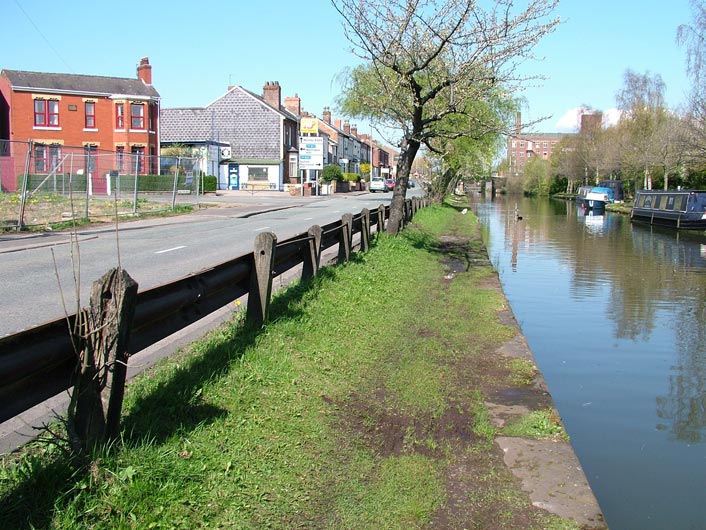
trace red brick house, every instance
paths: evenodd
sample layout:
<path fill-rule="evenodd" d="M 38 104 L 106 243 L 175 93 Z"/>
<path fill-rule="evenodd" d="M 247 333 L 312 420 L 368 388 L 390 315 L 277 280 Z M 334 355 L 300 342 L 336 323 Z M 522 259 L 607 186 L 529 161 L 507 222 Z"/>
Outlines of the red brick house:
<path fill-rule="evenodd" d="M 48 173 L 66 153 L 104 154 L 112 159 L 99 169 L 90 161 L 89 173 L 110 170 L 131 171 L 126 158 L 137 161 L 139 173 L 158 173 L 157 156 L 159 152 L 159 112 L 160 96 L 152 85 L 152 73 L 148 58 L 144 56 L 138 65 L 136 78 L 121 78 L 86 75 L 44 73 L 3 69 L 0 76 L 0 158 L 5 158 L 3 167 L 8 168 L 7 156 L 13 158 L 12 168 L 24 167 L 28 145 L 32 145 L 28 171 L 35 174 Z M 15 176 L 8 178 L 6 169 L 2 175 L 3 190 L 14 191 Z"/>

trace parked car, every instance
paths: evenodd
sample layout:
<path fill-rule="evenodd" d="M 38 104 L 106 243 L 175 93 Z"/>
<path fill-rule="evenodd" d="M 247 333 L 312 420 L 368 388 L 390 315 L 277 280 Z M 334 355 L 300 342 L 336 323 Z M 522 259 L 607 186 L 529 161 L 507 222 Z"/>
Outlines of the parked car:
<path fill-rule="evenodd" d="M 384 178 L 380 177 L 373 177 L 370 182 L 369 188 L 370 192 L 382 191 L 383 192 L 387 191 L 386 183 Z"/>
<path fill-rule="evenodd" d="M 393 191 L 395 186 L 395 180 L 393 179 L 385 179 L 385 191 Z"/>

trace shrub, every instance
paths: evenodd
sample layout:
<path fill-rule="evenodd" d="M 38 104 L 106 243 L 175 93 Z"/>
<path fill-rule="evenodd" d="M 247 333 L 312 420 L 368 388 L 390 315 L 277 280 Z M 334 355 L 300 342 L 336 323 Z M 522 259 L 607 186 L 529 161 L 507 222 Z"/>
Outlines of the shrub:
<path fill-rule="evenodd" d="M 352 182 L 356 182 L 360 180 L 360 175 L 357 173 L 343 173 L 343 180 L 346 181 Z"/>
<path fill-rule="evenodd" d="M 335 180 L 339 181 L 343 180 L 343 174 L 342 170 L 339 166 L 335 164 L 331 164 L 324 167 L 321 173 L 320 180 L 324 183 L 328 183 Z"/>
<path fill-rule="evenodd" d="M 202 192 L 215 192 L 217 188 L 217 177 L 212 175 L 207 175 L 203 177 L 203 188 Z"/>

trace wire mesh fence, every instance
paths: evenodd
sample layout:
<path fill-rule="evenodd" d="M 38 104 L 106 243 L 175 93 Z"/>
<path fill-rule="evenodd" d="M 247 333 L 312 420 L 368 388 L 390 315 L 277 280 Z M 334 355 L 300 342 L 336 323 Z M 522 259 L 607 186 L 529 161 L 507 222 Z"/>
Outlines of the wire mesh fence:
<path fill-rule="evenodd" d="M 117 216 L 132 216 L 152 212 L 168 212 L 183 206 L 196 206 L 205 188 L 203 175 L 199 168 L 200 159 L 192 157 L 145 155 L 143 149 L 134 148 L 130 151 L 102 151 L 92 146 L 72 147 L 56 144 L 46 144 L 0 140 L 0 229 L 22 229 L 82 221 L 98 221 L 113 220 Z"/>

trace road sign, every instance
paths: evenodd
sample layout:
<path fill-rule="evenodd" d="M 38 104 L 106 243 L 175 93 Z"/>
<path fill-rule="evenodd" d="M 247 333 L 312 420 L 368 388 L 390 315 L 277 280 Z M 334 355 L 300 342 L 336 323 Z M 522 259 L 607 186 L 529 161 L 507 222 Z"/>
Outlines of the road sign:
<path fill-rule="evenodd" d="M 299 170 L 319 170 L 323 169 L 323 138 L 312 136 L 310 137 L 300 137 L 299 152 Z"/>

